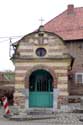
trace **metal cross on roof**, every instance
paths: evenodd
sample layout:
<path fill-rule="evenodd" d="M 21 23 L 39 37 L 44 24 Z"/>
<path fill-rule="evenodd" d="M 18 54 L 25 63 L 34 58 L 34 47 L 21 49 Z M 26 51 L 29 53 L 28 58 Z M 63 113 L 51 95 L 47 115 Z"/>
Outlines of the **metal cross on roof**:
<path fill-rule="evenodd" d="M 44 18 L 43 20 L 42 16 L 39 20 L 41 23 L 42 26 L 43 24 Z"/>

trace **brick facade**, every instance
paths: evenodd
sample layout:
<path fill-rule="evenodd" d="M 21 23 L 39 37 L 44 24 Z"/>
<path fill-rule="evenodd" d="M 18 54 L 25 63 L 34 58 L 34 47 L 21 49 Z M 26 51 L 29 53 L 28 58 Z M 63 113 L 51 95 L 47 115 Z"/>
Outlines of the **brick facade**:
<path fill-rule="evenodd" d="M 14 98 L 14 102 L 21 107 L 25 106 L 26 100 L 27 100 L 29 104 L 29 78 L 32 72 L 39 69 L 42 69 L 47 71 L 52 75 L 53 79 L 53 93 L 58 92 L 58 91 L 55 90 L 59 90 L 58 97 L 57 104 L 58 106 L 59 100 L 63 100 L 59 102 L 61 103 L 60 104 L 64 103 L 64 104 L 66 103 L 65 98 L 66 97 L 69 95 L 68 88 L 68 71 L 69 67 L 71 68 L 72 57 L 68 54 L 64 54 L 65 49 L 63 48 L 66 48 L 61 38 L 58 36 L 54 34 L 47 32 L 43 31 L 43 43 L 39 43 L 39 40 L 41 36 L 38 34 L 40 33 L 39 31 L 28 35 L 20 40 L 21 41 L 18 41 L 19 44 L 16 50 L 16 53 L 19 53 L 19 55 L 14 55 L 15 65 L 15 89 Z M 41 47 L 45 48 L 47 52 L 45 56 L 41 58 L 42 57 L 38 57 L 35 52 L 37 48 L 39 48 Z M 55 106 L 55 100 L 56 94 L 54 94 L 53 99 L 53 110 Z M 26 49 L 31 49 L 31 47 L 33 51 L 26 51 Z M 34 44 L 34 42 L 35 40 L 37 44 Z M 50 53 L 50 48 L 53 51 L 51 52 Z M 61 51 L 56 51 L 59 49 L 61 49 Z M 44 41 L 45 39 L 45 43 Z M 47 43 L 46 41 L 47 39 Z"/>
<path fill-rule="evenodd" d="M 70 4 L 71 5 L 68 5 L 67 9 L 63 12 L 54 18 L 52 19 L 44 25 L 46 31 L 50 31 L 56 34 L 57 34 L 62 37 L 69 53 L 73 56 L 75 60 L 74 61 L 73 68 L 72 66 L 72 71 L 71 73 L 72 77 L 71 79 L 69 75 L 69 94 L 72 95 L 83 96 L 83 81 L 79 83 L 77 83 L 76 78 L 76 73 L 83 73 L 83 22 L 81 21 L 83 18 L 83 7 L 76 7 L 75 9 L 74 5 Z M 82 78 L 83 79 L 83 75 Z"/>
<path fill-rule="evenodd" d="M 76 8 L 74 8 L 74 5 L 68 5 L 68 6 L 67 10 L 62 13 L 58 16 L 54 18 L 50 21 L 44 25 L 45 33 L 42 26 L 42 28 L 41 32 L 39 28 L 39 30 L 25 36 L 19 41 L 14 45 L 17 48 L 14 56 L 16 70 L 15 71 L 16 76 L 15 79 L 16 82 L 15 87 L 16 93 L 15 91 L 14 99 L 17 98 L 22 97 L 22 96 L 26 98 L 24 94 L 24 92 L 25 88 L 29 89 L 29 76 L 31 73 L 33 71 L 38 68 L 42 67 L 43 69 L 47 70 L 52 74 L 54 81 L 53 85 L 55 87 L 53 88 L 57 88 L 60 90 L 59 93 L 57 105 L 58 104 L 60 108 L 60 104 L 66 104 L 68 101 L 66 97 L 69 95 L 83 96 L 83 83 L 77 83 L 75 79 L 75 74 L 78 73 L 83 73 L 83 22 L 81 21 L 83 17 L 83 9 L 82 7 Z M 38 47 L 42 47 L 46 49 L 47 50 L 47 54 L 42 58 L 39 58 L 36 54 L 35 52 Z M 44 33 L 43 42 L 41 37 L 43 33 Z M 57 35 L 54 34 L 59 34 Z M 74 59 L 74 64 L 73 62 Z M 71 69 L 72 66 L 72 71 Z M 72 58 L 73 56 L 73 60 Z"/>

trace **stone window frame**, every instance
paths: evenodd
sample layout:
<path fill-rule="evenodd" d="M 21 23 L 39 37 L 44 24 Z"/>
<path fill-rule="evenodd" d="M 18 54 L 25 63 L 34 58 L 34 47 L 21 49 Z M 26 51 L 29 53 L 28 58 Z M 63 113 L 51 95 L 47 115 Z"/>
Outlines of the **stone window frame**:
<path fill-rule="evenodd" d="M 38 57 L 43 57 L 47 54 L 47 50 L 43 47 L 38 47 L 40 48 L 37 48 L 35 52 Z"/>
<path fill-rule="evenodd" d="M 78 72 L 76 73 L 75 74 L 75 82 L 78 84 L 82 84 L 83 86 L 83 72 Z M 82 77 L 82 81 L 77 82 L 78 80 L 78 75 L 81 75 Z"/>

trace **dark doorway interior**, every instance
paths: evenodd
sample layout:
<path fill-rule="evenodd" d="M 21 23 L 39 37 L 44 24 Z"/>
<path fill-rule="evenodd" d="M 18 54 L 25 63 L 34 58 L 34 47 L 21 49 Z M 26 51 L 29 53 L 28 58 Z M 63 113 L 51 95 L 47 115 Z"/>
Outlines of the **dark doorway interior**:
<path fill-rule="evenodd" d="M 38 70 L 37 70 L 33 72 L 32 73 L 29 79 L 29 84 L 30 82 L 29 89 L 31 91 L 53 91 L 53 89 L 52 84 L 53 86 L 52 82 L 53 84 L 53 79 L 51 75 L 48 71 L 40 69 Z"/>

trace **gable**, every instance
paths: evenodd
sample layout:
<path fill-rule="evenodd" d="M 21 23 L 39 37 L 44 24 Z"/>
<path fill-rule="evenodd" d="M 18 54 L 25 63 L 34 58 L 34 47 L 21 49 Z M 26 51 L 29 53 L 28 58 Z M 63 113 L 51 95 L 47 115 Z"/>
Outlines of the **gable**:
<path fill-rule="evenodd" d="M 55 58 L 57 56 L 61 56 L 65 53 L 67 53 L 66 46 L 65 46 L 63 41 L 62 38 L 61 38 L 57 35 L 53 33 L 44 31 L 43 32 L 37 31 L 39 32 L 34 32 L 25 36 L 19 41 L 18 40 L 18 45 L 16 50 L 16 54 L 17 52 L 21 57 L 34 58 L 39 58 L 39 57 L 36 52 L 38 48 L 43 48 L 46 52 L 45 56 L 41 57 L 44 58 Z"/>

